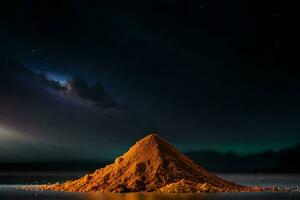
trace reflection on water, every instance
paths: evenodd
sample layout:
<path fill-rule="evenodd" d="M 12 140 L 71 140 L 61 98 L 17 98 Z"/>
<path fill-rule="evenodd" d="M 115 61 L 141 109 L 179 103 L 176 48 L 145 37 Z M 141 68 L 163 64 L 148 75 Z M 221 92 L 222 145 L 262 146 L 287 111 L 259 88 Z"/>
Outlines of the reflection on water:
<path fill-rule="evenodd" d="M 169 199 L 176 200 L 189 200 L 202 199 L 206 199 L 205 196 L 206 195 L 196 194 L 159 194 L 135 193 L 132 193 L 128 194 L 89 194 L 85 195 L 86 199 L 91 200 L 171 200 Z"/>
<path fill-rule="evenodd" d="M 186 200 L 205 199 L 204 196 L 205 195 L 185 194 L 160 194 L 134 193 L 131 193 L 127 194 L 87 194 L 85 195 L 86 199 L 91 200 L 171 200 L 169 199 L 176 200 Z"/>
<path fill-rule="evenodd" d="M 104 193 L 106 194 L 96 193 L 72 193 L 62 192 L 40 191 L 26 191 L 18 189 L 18 186 L 8 185 L 0 185 L 0 200 L 12 199 L 25 200 L 257 200 L 261 199 L 266 200 L 289 200 L 300 199 L 300 192 L 286 193 L 267 192 L 253 193 L 236 193 L 202 194 L 175 194 L 141 193 L 115 194 L 111 193 L 112 194 Z"/>
<path fill-rule="evenodd" d="M 261 199 L 266 200 L 275 200 L 296 199 L 300 199 L 300 193 L 243 193 L 236 193 L 214 194 L 155 194 L 135 193 L 129 194 L 87 194 L 82 198 L 88 200 L 257 200 Z"/>
<path fill-rule="evenodd" d="M 261 200 L 289 200 L 300 199 L 300 193 L 270 193 L 272 192 L 266 193 L 234 193 L 212 194 L 165 194 L 143 193 L 114 194 L 81 193 L 52 192 L 43 191 L 37 192 L 30 191 L 12 190 L 12 187 L 9 191 L 0 186 L 0 199 L 3 200 L 9 199 L 26 200 Z"/>

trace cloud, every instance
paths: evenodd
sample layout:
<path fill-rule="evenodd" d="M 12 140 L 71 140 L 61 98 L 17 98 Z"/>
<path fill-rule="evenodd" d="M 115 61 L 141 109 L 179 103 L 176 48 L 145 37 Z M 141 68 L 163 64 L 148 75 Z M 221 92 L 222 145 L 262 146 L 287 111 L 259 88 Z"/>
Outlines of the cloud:
<path fill-rule="evenodd" d="M 73 79 L 69 80 L 66 86 L 67 90 L 67 92 L 76 95 L 81 98 L 91 102 L 93 106 L 104 108 L 117 108 L 121 107 L 119 105 L 113 98 L 103 87 L 99 82 L 90 86 L 88 84 L 86 81 L 79 77 L 74 77 Z"/>
<path fill-rule="evenodd" d="M 100 82 L 90 85 L 87 82 L 87 81 L 78 76 L 75 77 L 69 80 L 66 85 L 63 85 L 58 81 L 50 79 L 47 75 L 47 73 L 36 73 L 29 69 L 24 67 L 21 62 L 15 61 L 11 61 L 4 63 L 0 64 L 0 71 L 13 75 L 18 75 L 22 77 L 31 79 L 49 88 L 61 91 L 66 95 L 70 96 L 78 100 L 84 104 L 90 106 L 97 108 L 109 108 L 120 109 L 121 107 L 109 92 L 105 90 L 105 89 Z"/>

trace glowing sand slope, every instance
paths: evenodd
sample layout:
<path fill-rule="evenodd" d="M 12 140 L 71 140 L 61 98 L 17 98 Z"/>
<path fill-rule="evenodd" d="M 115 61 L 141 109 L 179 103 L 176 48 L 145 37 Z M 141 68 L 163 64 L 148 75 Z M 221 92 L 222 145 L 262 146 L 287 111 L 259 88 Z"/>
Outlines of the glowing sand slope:
<path fill-rule="evenodd" d="M 227 192 L 257 191 L 260 188 L 255 188 L 245 187 L 222 179 L 210 173 L 178 151 L 176 148 L 155 134 L 150 134 L 136 143 L 129 151 L 122 156 L 116 159 L 114 163 L 100 169 L 96 170 L 93 174 L 89 174 L 77 180 L 67 182 L 62 184 L 46 185 L 40 186 L 39 189 L 46 190 L 81 192 L 143 192 L 184 193 Z"/>

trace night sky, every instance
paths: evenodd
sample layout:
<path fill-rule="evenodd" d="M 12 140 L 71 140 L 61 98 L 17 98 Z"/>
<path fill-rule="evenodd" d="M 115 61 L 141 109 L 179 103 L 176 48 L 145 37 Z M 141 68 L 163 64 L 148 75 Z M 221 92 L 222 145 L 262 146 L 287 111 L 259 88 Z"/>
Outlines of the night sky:
<path fill-rule="evenodd" d="M 149 1 L 131 0 L 127 1 L 75 0 L 12 0 L 0 2 L 0 159 L 10 161 L 83 159 L 81 160 L 109 159 L 123 152 L 135 141 L 150 132 L 155 131 L 184 151 L 208 149 L 223 152 L 232 151 L 238 154 L 246 154 L 268 150 L 276 150 L 300 144 L 300 85 L 299 54 L 300 46 L 298 30 L 300 21 L 299 12 L 296 6 L 284 1 L 234 0 L 153 0 Z"/>

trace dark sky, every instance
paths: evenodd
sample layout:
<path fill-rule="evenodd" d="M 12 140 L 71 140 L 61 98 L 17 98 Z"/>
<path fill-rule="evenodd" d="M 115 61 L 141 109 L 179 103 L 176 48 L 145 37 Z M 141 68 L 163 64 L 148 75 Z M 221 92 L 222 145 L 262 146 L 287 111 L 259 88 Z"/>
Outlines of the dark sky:
<path fill-rule="evenodd" d="M 299 13 L 296 6 L 287 2 L 250 0 L 190 0 L 112 1 L 90 0 L 12 0 L 0 3 L 0 68 L 0 125 L 0 157 L 7 160 L 80 159 L 102 159 L 110 158 L 126 150 L 132 142 L 152 131 L 156 131 L 184 151 L 210 149 L 218 151 L 232 151 L 242 154 L 264 151 L 268 149 L 275 150 L 292 146 L 300 143 L 300 106 L 299 33 Z"/>

